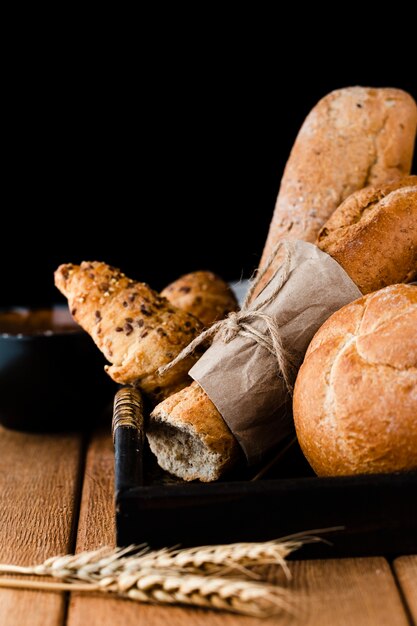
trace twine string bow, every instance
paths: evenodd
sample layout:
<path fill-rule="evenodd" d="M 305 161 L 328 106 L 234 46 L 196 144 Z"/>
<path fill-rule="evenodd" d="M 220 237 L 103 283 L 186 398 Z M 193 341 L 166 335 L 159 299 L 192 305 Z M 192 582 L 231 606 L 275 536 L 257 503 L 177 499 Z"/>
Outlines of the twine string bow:
<path fill-rule="evenodd" d="M 282 377 L 288 392 L 292 393 L 295 364 L 294 355 L 284 347 L 278 324 L 274 318 L 263 311 L 264 307 L 272 302 L 289 278 L 293 248 L 293 243 L 289 241 L 277 243 L 262 269 L 258 271 L 256 277 L 251 283 L 242 306 L 239 311 L 229 313 L 227 317 L 215 323 L 199 335 L 189 344 L 171 361 L 158 369 L 158 374 L 162 375 L 191 354 L 205 341 L 219 339 L 227 344 L 239 335 L 246 337 L 256 342 L 274 356 L 277 362 L 279 373 Z M 284 259 L 277 273 L 273 274 L 266 284 L 264 290 L 277 275 L 275 287 L 270 294 L 262 300 L 258 299 L 252 303 L 252 297 L 260 282 L 276 259 L 281 249 L 284 249 Z M 265 325 L 265 331 L 261 331 L 252 324 L 257 320 L 261 320 Z"/>

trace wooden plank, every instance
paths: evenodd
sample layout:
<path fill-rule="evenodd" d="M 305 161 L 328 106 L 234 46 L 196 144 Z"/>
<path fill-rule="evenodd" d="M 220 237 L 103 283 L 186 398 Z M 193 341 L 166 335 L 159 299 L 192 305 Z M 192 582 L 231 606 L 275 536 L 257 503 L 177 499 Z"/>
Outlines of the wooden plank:
<path fill-rule="evenodd" d="M 394 561 L 394 569 L 410 613 L 416 625 L 417 623 L 417 555 L 413 555 L 409 556 L 404 556 L 399 558 Z"/>
<path fill-rule="evenodd" d="M 381 558 L 295 562 L 291 564 L 293 578 L 287 585 L 293 599 L 295 614 L 284 613 L 278 617 L 267 621 L 221 613 L 170 607 L 143 606 L 127 601 L 73 594 L 70 601 L 67 626 L 112 626 L 119 623 L 128 626 L 143 624 L 150 626 L 201 626 L 257 626 L 261 624 L 321 626 L 407 626 L 408 622 L 392 573 L 385 559 Z M 114 454 L 110 434 L 100 431 L 93 439 L 88 451 L 77 544 L 77 550 L 91 549 L 114 542 L 113 475 Z"/>
<path fill-rule="evenodd" d="M 91 550 L 106 545 L 115 545 L 114 504 L 113 494 L 114 490 L 114 458 L 113 443 L 110 433 L 105 429 L 99 429 L 93 436 L 87 451 L 83 485 L 82 490 L 81 503 L 76 542 L 76 551 Z"/>
<path fill-rule="evenodd" d="M 102 429 L 96 432 L 88 448 L 86 462 L 76 546 L 77 551 L 90 550 L 106 545 L 115 545 L 114 506 L 114 457 L 112 437 L 107 430 Z M 108 624 L 122 624 L 126 626 L 137 622 L 138 617 L 136 607 L 130 603 L 106 598 L 92 597 L 72 592 L 69 603 L 67 622 L 67 626 L 79 626 L 100 624 L 104 626 Z"/>
<path fill-rule="evenodd" d="M 39 435 L 13 432 L 0 427 L 0 561 L 14 564 L 25 565 L 41 562 L 49 556 L 70 551 L 73 547 L 74 516 L 78 508 L 79 475 L 82 452 L 82 443 L 80 435 Z M 22 590 L 0 589 L 0 625 L 5 626 L 60 626 L 63 622 L 65 610 L 65 596 L 61 593 L 49 593 Z"/>
<path fill-rule="evenodd" d="M 300 612 L 295 623 L 317 626 L 333 626 L 337 625 L 350 626 L 404 626 L 409 623 L 389 565 L 383 557 L 364 558 L 306 561 L 295 562 L 293 566 L 293 578 L 288 587 L 299 597 Z"/>

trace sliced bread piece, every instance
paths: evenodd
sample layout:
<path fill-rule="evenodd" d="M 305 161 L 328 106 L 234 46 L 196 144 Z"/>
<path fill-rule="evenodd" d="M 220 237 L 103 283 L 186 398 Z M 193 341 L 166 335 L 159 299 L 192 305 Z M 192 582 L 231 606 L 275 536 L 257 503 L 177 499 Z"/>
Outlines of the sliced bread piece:
<path fill-rule="evenodd" d="M 197 382 L 193 382 L 191 385 L 171 396 L 156 406 L 151 415 L 147 431 L 147 436 L 152 452 L 156 455 L 159 465 L 165 470 L 187 481 L 197 480 L 208 482 L 218 479 L 223 472 L 235 464 L 239 455 L 239 446 L 217 409 Z"/>

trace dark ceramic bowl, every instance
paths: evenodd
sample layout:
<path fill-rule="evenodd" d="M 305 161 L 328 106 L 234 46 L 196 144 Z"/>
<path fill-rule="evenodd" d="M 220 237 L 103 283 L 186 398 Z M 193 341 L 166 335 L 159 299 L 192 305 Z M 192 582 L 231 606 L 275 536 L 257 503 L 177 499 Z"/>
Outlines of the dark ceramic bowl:
<path fill-rule="evenodd" d="M 57 306 L 49 309 L 33 310 L 18 308 L 0 311 L 0 423 L 8 428 L 30 431 L 58 431 L 86 427 L 97 419 L 114 394 L 116 388 L 104 371 L 105 360 L 91 339 L 71 318 L 66 306 Z"/>

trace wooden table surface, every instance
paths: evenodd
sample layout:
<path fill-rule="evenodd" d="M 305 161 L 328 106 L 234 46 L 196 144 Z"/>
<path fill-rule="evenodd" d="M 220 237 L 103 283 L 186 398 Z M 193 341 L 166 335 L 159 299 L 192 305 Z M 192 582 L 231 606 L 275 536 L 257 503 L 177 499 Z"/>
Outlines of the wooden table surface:
<path fill-rule="evenodd" d="M 391 564 L 382 556 L 374 558 L 305 561 L 291 562 L 292 580 L 287 584 L 294 596 L 295 612 L 264 620 L 199 610 L 139 605 L 131 601 L 71 593 L 0 589 L 0 626 L 107 626 L 120 624 L 124 626 L 159 626 L 167 623 L 171 626 L 255 626 L 260 624 L 338 626 L 404 626 L 417 623 L 417 556 L 399 557 Z M 13 432 L 0 428 L 0 561 L 24 565 L 40 562 L 52 555 L 95 548 L 114 543 L 113 476 L 113 451 L 110 433 L 101 427 L 88 439 L 79 434 L 39 435 Z"/>

